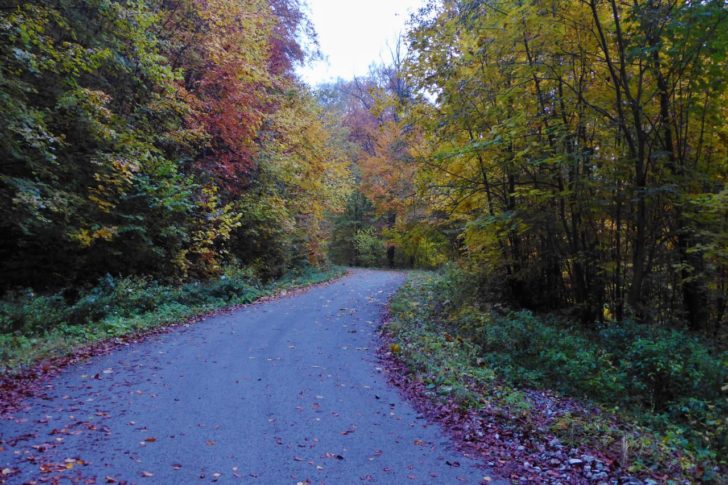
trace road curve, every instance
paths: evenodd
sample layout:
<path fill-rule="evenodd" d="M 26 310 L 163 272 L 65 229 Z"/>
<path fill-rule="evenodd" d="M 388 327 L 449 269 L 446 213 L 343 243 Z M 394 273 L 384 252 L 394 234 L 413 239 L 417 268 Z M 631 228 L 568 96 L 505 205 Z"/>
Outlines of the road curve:
<path fill-rule="evenodd" d="M 64 476 L 62 483 L 116 483 L 182 484 L 203 482 L 280 484 L 427 483 L 479 483 L 487 474 L 478 463 L 456 452 L 438 426 L 428 424 L 387 382 L 376 359 L 377 329 L 387 299 L 406 278 L 398 272 L 358 270 L 330 285 L 248 307 L 163 334 L 64 370 L 50 382 L 45 396 L 29 400 L 28 408 L 0 422 L 0 465 L 7 483 L 52 482 L 52 477 Z"/>

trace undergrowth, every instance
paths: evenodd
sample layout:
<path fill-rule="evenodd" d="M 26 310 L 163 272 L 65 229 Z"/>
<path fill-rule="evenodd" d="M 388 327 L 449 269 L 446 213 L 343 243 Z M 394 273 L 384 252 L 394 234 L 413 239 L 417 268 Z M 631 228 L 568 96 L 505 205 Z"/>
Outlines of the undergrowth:
<path fill-rule="evenodd" d="M 45 358 L 67 355 L 79 347 L 103 340 L 127 335 L 178 322 L 230 306 L 249 303 L 282 290 L 319 283 L 341 275 L 346 271 L 338 266 L 324 271 L 309 267 L 292 271 L 280 279 L 267 283 L 261 283 L 252 270 L 230 267 L 219 277 L 205 282 L 192 282 L 180 286 L 164 285 L 142 277 L 116 278 L 107 275 L 94 287 L 81 292 L 69 302 L 62 292 L 49 295 L 36 295 L 30 289 L 7 294 L 0 302 L 0 374 L 17 370 Z"/>
<path fill-rule="evenodd" d="M 624 468 L 633 473 L 670 471 L 691 479 L 719 480 L 720 469 L 725 469 L 728 454 L 725 389 L 728 355 L 688 332 L 626 322 L 590 328 L 523 311 L 510 311 L 498 305 L 483 306 L 467 289 L 467 276 L 455 269 L 440 273 L 414 273 L 409 282 L 391 301 L 392 320 L 387 328 L 394 340 L 396 353 L 425 384 L 434 397 L 440 395 L 454 397 L 464 407 L 489 407 L 493 412 L 521 416 L 527 421 L 532 404 L 527 395 L 528 389 L 550 389 L 562 395 L 581 399 L 584 404 L 602 409 L 596 413 L 565 412 L 551 419 L 545 432 L 552 433 L 571 446 L 591 446 L 610 451 L 625 463 Z"/>

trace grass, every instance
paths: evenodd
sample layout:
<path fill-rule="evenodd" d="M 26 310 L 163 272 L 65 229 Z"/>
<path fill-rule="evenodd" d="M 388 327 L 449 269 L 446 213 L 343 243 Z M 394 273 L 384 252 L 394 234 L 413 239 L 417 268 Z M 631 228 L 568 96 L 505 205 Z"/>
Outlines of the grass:
<path fill-rule="evenodd" d="M 0 375 L 16 372 L 45 359 L 62 357 L 95 343 L 131 335 L 182 322 L 229 307 L 253 302 L 263 297 L 274 295 L 280 292 L 328 281 L 345 274 L 346 268 L 334 267 L 326 270 L 308 268 L 290 272 L 282 278 L 266 284 L 260 283 L 251 271 L 229 267 L 221 277 L 205 282 L 194 282 L 179 286 L 162 285 L 144 278 L 105 278 L 95 287 L 83 292 L 69 304 L 61 294 L 47 295 L 35 295 L 29 290 L 8 295 L 0 304 Z"/>

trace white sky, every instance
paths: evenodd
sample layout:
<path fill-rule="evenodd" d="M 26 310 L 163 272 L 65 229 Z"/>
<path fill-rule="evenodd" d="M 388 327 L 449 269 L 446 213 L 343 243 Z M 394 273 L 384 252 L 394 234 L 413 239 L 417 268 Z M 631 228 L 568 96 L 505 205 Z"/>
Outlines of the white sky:
<path fill-rule="evenodd" d="M 308 4 L 308 12 L 317 32 L 320 48 L 325 60 L 315 62 L 298 70 L 303 80 L 312 85 L 340 78 L 347 79 L 367 74 L 370 65 L 388 59 L 387 42 L 392 46 L 398 34 L 405 33 L 405 25 L 411 13 L 425 4 L 425 0 L 306 0 Z"/>

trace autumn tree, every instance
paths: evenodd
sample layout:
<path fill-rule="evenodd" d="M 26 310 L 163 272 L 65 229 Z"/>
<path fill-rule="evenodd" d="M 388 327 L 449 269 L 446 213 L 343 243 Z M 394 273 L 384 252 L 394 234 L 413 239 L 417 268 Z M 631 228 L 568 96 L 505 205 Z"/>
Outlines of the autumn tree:
<path fill-rule="evenodd" d="M 584 321 L 631 316 L 639 320 L 667 322 L 683 316 L 693 328 L 704 328 L 709 320 L 716 326 L 722 317 L 720 289 L 725 285 L 725 268 L 705 264 L 709 252 L 713 262 L 725 222 L 708 229 L 698 212 L 712 210 L 697 201 L 712 205 L 725 190 L 726 144 L 720 117 L 725 111 L 725 67 L 727 11 L 721 2 L 689 3 L 640 2 L 629 6 L 608 0 L 516 3 L 447 0 L 431 3 L 418 14 L 412 34 L 408 78 L 420 95 L 419 107 L 411 112 L 411 122 L 426 129 L 422 144 L 418 144 L 419 188 L 430 201 L 430 212 L 458 225 L 468 258 L 493 277 L 507 280 L 509 297 L 532 308 L 574 307 Z"/>
<path fill-rule="evenodd" d="M 243 1 L 148 0 L 140 2 L 4 2 L 0 30 L 0 104 L 3 110 L 0 146 L 3 162 L 0 169 L 2 288 L 18 285 L 48 287 L 84 284 L 106 274 L 141 274 L 167 279 L 205 278 L 219 274 L 227 263 L 251 264 L 260 256 L 239 243 L 243 234 L 263 234 L 276 226 L 281 239 L 297 242 L 286 247 L 277 274 L 298 262 L 317 265 L 327 259 L 322 241 L 327 235 L 322 206 L 336 212 L 343 204 L 349 173 L 332 139 L 335 128 L 294 74 L 294 66 L 306 59 L 306 45 L 315 47 L 315 38 L 297 0 Z M 257 217 L 251 217 L 250 206 L 260 209 Z M 272 248 L 264 257 L 275 258 Z"/>

